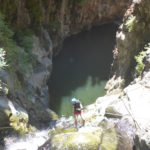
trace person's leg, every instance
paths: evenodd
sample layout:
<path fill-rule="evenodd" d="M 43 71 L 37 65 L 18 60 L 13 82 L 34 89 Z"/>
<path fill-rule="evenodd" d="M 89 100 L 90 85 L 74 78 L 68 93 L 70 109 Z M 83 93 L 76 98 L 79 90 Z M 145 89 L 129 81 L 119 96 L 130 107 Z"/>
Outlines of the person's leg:
<path fill-rule="evenodd" d="M 85 120 L 83 118 L 82 113 L 80 113 L 80 116 L 82 120 L 83 124 L 84 127 L 85 124 Z"/>
<path fill-rule="evenodd" d="M 75 128 L 77 128 L 77 116 L 78 115 L 74 114 L 75 124 Z"/>

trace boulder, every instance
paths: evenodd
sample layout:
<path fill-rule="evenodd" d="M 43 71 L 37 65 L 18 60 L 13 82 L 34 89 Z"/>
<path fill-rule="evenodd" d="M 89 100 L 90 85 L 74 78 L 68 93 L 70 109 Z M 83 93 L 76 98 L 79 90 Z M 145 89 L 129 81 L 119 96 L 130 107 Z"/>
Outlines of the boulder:
<path fill-rule="evenodd" d="M 109 118 L 121 118 L 123 116 L 112 106 L 108 106 L 105 111 L 105 116 Z"/>
<path fill-rule="evenodd" d="M 112 126 L 109 126 L 111 127 L 102 130 L 100 127 L 84 127 L 79 129 L 78 131 L 74 129 L 64 129 L 52 131 L 50 134 L 51 138 L 50 143 L 50 149 L 53 150 L 72 150 L 70 149 L 77 150 L 99 150 L 97 149 L 104 150 L 131 150 L 131 144 L 127 136 L 120 133 L 117 129 Z"/>
<path fill-rule="evenodd" d="M 21 132 L 23 135 L 26 131 L 27 133 L 27 126 L 29 118 L 27 112 L 21 107 L 17 104 L 18 103 L 13 102 L 7 98 L 5 97 L 0 97 L 0 127 L 4 128 L 7 127 L 11 126 L 14 130 Z"/>
<path fill-rule="evenodd" d="M 82 131 L 80 130 L 79 132 L 71 131 L 71 133 L 68 129 L 68 133 L 63 130 L 57 134 L 57 132 L 53 135 L 51 143 L 51 148 L 49 149 L 62 150 L 71 150 L 69 149 L 78 150 L 97 150 L 99 146 L 100 142 L 100 129 L 96 128 L 87 128 Z"/>

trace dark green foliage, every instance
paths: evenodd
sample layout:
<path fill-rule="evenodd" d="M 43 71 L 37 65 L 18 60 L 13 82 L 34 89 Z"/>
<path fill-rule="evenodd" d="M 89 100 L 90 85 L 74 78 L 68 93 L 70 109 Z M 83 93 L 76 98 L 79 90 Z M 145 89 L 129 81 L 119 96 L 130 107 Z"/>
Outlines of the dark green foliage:
<path fill-rule="evenodd" d="M 146 54 L 146 52 L 145 51 L 141 51 L 136 57 L 135 55 L 135 59 L 137 63 L 137 64 L 135 68 L 137 71 L 140 76 L 143 70 L 145 65 L 144 66 L 143 59 Z"/>
<path fill-rule="evenodd" d="M 32 22 L 33 25 L 35 25 L 39 26 L 40 25 L 40 21 L 42 16 L 42 13 L 40 5 L 40 0 L 26 0 L 26 6 L 29 12 Z"/>
<path fill-rule="evenodd" d="M 2 14 L 0 14 L 0 47 L 3 47 L 7 45 L 9 41 L 10 43 L 11 40 L 10 39 L 13 35 L 13 33 L 11 29 L 9 28 L 8 27 L 4 22 L 4 20 L 3 22 L 4 18 Z"/>
<path fill-rule="evenodd" d="M 85 4 L 87 0 L 74 0 L 76 1 L 72 0 L 69 0 L 69 5 L 72 4 L 75 6 L 80 6 Z"/>
<path fill-rule="evenodd" d="M 17 12 L 17 5 L 15 0 L 0 0 L 0 9 L 1 13 L 5 14 L 6 16 L 5 15 L 5 20 L 9 23 L 13 23 L 14 18 L 15 19 Z"/>
<path fill-rule="evenodd" d="M 136 16 L 130 16 L 126 22 L 125 24 L 129 32 L 133 31 L 135 22 L 136 20 Z"/>
<path fill-rule="evenodd" d="M 86 0 L 76 0 L 76 5 L 80 6 L 78 5 L 84 5 L 86 2 Z"/>
<path fill-rule="evenodd" d="M 6 60 L 8 65 L 8 69 L 11 71 L 16 72 L 20 72 L 21 74 L 25 74 L 28 70 L 30 67 L 31 62 L 32 64 L 32 41 L 31 37 L 26 36 L 22 36 L 19 43 L 21 44 L 18 47 L 15 41 L 13 39 L 14 34 L 12 30 L 9 27 L 3 20 L 3 18 L 1 15 L 0 20 L 0 47 L 4 48 L 5 51 L 6 49 Z M 22 47 L 24 48 L 21 48 Z"/>

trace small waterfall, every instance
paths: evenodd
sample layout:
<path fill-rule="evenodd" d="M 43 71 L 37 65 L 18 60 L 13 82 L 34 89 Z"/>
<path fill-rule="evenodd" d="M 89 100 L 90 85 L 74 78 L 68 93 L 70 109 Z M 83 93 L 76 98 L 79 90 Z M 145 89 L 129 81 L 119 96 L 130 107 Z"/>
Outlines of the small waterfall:
<path fill-rule="evenodd" d="M 43 143 L 44 144 L 47 139 L 48 141 L 48 135 L 49 129 L 45 129 L 45 130 L 38 131 L 34 133 L 29 134 L 28 136 L 23 138 L 19 139 L 12 137 L 7 137 L 5 140 L 6 145 L 5 150 L 37 150 L 39 146 L 40 147 Z"/>

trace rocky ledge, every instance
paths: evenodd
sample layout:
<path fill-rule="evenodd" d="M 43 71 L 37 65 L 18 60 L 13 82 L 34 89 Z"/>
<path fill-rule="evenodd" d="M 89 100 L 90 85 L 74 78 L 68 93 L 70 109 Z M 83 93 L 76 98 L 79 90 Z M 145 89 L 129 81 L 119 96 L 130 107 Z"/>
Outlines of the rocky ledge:
<path fill-rule="evenodd" d="M 80 119 L 78 129 L 74 128 L 74 121 L 73 117 L 66 119 L 65 117 L 60 119 L 56 123 L 52 128 L 49 133 L 50 139 L 38 149 L 41 150 L 44 148 L 48 150 L 71 150 L 69 149 L 78 150 L 111 150 L 136 150 L 134 149 L 143 150 L 150 150 L 150 109 L 149 111 L 150 105 L 150 70 L 150 50 L 147 50 L 147 54 L 145 58 L 145 67 L 142 78 L 137 78 L 128 86 L 124 90 L 117 94 L 107 95 L 103 97 L 99 97 L 94 104 L 87 106 L 84 110 L 83 114 L 86 121 L 84 128 Z"/>

